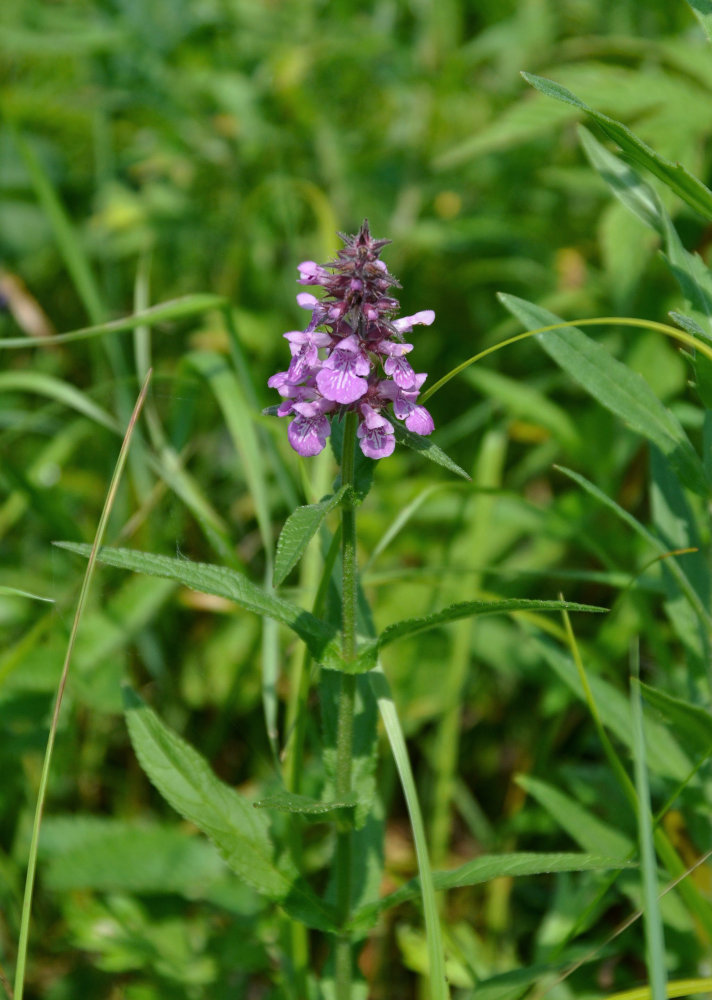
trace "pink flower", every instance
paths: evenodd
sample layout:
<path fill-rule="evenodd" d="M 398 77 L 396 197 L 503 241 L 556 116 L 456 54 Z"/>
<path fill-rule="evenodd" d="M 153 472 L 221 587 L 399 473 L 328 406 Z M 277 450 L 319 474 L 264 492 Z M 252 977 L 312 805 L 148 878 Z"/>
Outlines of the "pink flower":
<path fill-rule="evenodd" d="M 291 445 L 301 456 L 310 457 L 320 453 L 325 446 L 327 438 L 331 431 L 331 426 L 318 401 L 314 402 L 297 402 L 292 406 L 297 415 L 288 427 L 288 437 Z"/>
<path fill-rule="evenodd" d="M 344 404 L 350 404 L 362 397 L 367 391 L 368 383 L 365 377 L 369 374 L 371 366 L 370 360 L 364 353 L 356 335 L 352 334 L 340 340 L 331 354 L 321 365 L 321 369 L 316 377 L 317 387 L 325 398 Z"/>
<path fill-rule="evenodd" d="M 363 418 L 357 429 L 357 434 L 362 452 L 368 457 L 375 459 L 387 457 L 394 451 L 395 445 L 394 429 L 391 423 L 369 405 L 364 403 L 359 407 Z"/>

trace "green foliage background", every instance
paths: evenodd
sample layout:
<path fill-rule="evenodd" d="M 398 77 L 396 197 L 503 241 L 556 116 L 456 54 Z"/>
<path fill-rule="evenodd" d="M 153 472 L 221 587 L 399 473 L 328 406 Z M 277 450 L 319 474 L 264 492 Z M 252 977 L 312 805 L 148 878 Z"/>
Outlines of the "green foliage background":
<path fill-rule="evenodd" d="M 0 662 L 0 962 L 12 970 L 30 821 L 49 716 L 83 567 L 51 541 L 91 542 L 132 400 L 149 356 L 155 365 L 153 399 L 112 520 L 110 543 L 200 560 L 226 559 L 259 583 L 268 569 L 264 536 L 275 537 L 294 504 L 317 501 L 331 486 L 330 458 L 299 465 L 281 423 L 254 415 L 275 400 L 264 384 L 286 361 L 282 333 L 303 323 L 294 301 L 297 262 L 326 259 L 366 215 L 376 236 L 390 236 L 389 267 L 401 279 L 403 311 L 434 308 L 436 325 L 416 331 L 418 361 L 432 383 L 471 354 L 521 329 L 495 298 L 501 291 L 537 302 L 565 318 L 628 315 L 661 320 L 683 300 L 660 254 L 660 239 L 615 200 L 579 150 L 576 109 L 527 88 L 520 70 L 554 78 L 592 106 L 626 123 L 657 152 L 710 179 L 712 61 L 700 27 L 684 2 L 377 0 L 168 0 L 46 3 L 5 0 L 0 13 L 0 260 L 9 310 L 0 317 L 0 336 L 31 334 L 22 307 L 42 310 L 56 331 L 72 330 L 176 297 L 208 292 L 228 298 L 242 353 L 237 376 L 220 384 L 205 358 L 228 360 L 231 343 L 223 312 L 213 308 L 155 328 L 43 349 L 3 351 L 0 382 L 0 618 L 4 632 Z M 281 962 L 283 926 L 263 900 L 232 879 L 208 844 L 190 835 L 149 786 L 133 758 L 121 713 L 120 682 L 128 677 L 229 783 L 257 796 L 278 784 L 260 700 L 260 620 L 161 580 L 102 570 L 81 635 L 63 716 L 49 797 L 33 926 L 28 996 L 45 998 L 292 997 Z M 574 623 L 600 710 L 627 765 L 631 743 L 626 714 L 629 646 L 639 636 L 645 682 L 706 711 L 705 641 L 662 610 L 675 599 L 652 546 L 552 465 L 568 465 L 658 533 L 668 549 L 697 544 L 691 576 L 707 580 L 706 502 L 693 495 L 663 517 L 642 438 L 593 401 L 529 339 L 475 366 L 431 399 L 438 443 L 474 476 L 469 488 L 403 449 L 376 469 L 376 485 L 359 514 L 362 565 L 379 626 L 456 601 L 488 597 L 566 598 L 613 608 L 605 620 Z M 553 618 L 547 636 L 522 620 L 482 619 L 392 646 L 384 659 L 414 759 L 436 867 L 455 867 L 483 852 L 580 849 L 621 858 L 634 848 L 637 821 L 614 779 Z M 557 997 L 600 995 L 645 980 L 640 921 L 610 943 L 611 932 L 641 902 L 639 874 L 625 871 L 604 896 L 610 874 L 591 872 L 485 883 L 452 891 L 443 903 L 450 977 L 458 996 L 517 997 L 534 981 Z M 653 810 L 670 805 L 663 825 L 687 866 L 709 848 L 709 718 L 690 736 L 690 716 L 661 703 L 647 712 Z M 617 327 L 592 333 L 621 361 L 641 374 L 702 449 L 704 420 L 679 351 L 657 333 Z M 383 919 L 361 958 L 375 998 L 417 996 L 424 952 L 418 903 L 406 903 Z M 682 978 L 704 972 L 710 936 L 689 900 L 672 893 L 663 902 L 669 974 Z M 415 874 L 414 853 L 391 765 L 377 775 L 388 818 L 385 865 L 390 889 Z M 687 248 L 707 257 L 710 226 L 654 182 Z M 301 602 L 315 586 L 319 551 L 287 581 L 287 594 Z M 259 499 L 245 415 L 252 413 L 262 443 L 267 493 Z M 318 792 L 320 733 L 314 709 L 306 783 Z M 324 861 L 324 837 L 307 835 L 306 862 L 316 872 Z M 689 877 L 711 912 L 710 865 Z M 173 456 L 181 456 L 190 478 L 178 485 L 164 474 Z M 287 668 L 279 677 L 277 723 L 284 732 Z M 556 971 L 591 951 L 594 955 L 559 985 Z M 295 653 L 280 635 L 282 667 Z M 45 606 L 16 591 L 54 600 Z"/>

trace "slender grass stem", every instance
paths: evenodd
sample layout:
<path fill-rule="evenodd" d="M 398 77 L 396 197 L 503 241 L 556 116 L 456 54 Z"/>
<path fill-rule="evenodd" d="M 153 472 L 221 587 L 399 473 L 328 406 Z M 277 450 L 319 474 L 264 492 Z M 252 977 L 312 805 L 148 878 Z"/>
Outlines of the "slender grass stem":
<path fill-rule="evenodd" d="M 152 373 L 149 369 L 131 416 L 108 490 L 84 576 L 73 621 L 55 701 L 42 768 L 32 831 L 22 909 L 17 959 L 15 973 L 14 1000 L 22 1000 L 24 991 L 31 909 L 35 878 L 40 830 L 47 790 L 55 740 L 63 697 L 80 622 L 84 611 L 96 564 L 96 558 L 103 539 L 129 452 L 129 447 L 138 418 L 145 400 Z"/>
<path fill-rule="evenodd" d="M 353 659 L 356 653 L 357 573 L 355 508 L 347 495 L 342 510 L 342 654 L 345 660 Z M 356 679 L 355 675 L 342 673 L 338 710 L 335 787 L 337 800 L 351 793 L 352 778 L 353 732 Z M 337 830 L 336 849 L 337 909 L 340 925 L 347 925 L 351 914 L 352 830 L 348 827 Z M 350 935 L 344 933 L 337 938 L 335 950 L 335 988 L 336 1000 L 351 1000 L 352 954 Z M 350 411 L 346 416 L 342 455 L 342 484 L 353 485 L 356 429 L 356 414 Z"/>

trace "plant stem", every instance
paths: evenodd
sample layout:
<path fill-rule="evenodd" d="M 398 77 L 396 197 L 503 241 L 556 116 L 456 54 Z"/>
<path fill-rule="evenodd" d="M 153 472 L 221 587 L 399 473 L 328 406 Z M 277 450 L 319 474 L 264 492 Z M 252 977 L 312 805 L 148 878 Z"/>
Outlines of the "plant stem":
<path fill-rule="evenodd" d="M 355 510 L 348 495 L 342 507 L 342 654 L 345 660 L 354 659 L 356 652 L 357 575 Z M 336 753 L 335 793 L 338 800 L 351 794 L 352 772 L 354 708 L 356 687 L 356 676 L 345 672 L 341 676 L 341 689 L 339 698 Z M 348 922 L 351 912 L 352 833 L 350 826 L 337 829 L 336 857 L 337 907 L 339 922 L 343 926 Z M 352 947 L 349 935 L 345 933 L 337 938 L 335 949 L 335 1000 L 351 1000 Z M 356 413 L 350 412 L 346 415 L 342 451 L 342 485 L 353 485 L 356 430 Z"/>

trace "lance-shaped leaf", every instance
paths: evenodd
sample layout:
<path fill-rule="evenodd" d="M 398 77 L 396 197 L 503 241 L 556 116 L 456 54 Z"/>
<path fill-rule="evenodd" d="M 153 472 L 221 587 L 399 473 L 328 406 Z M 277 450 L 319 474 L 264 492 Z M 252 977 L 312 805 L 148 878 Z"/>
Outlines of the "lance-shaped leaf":
<path fill-rule="evenodd" d="M 268 809 L 302 815 L 307 821 L 316 822 L 322 822 L 332 819 L 334 815 L 347 810 L 353 810 L 358 802 L 357 795 L 351 794 L 338 801 L 323 801 L 285 790 L 281 790 L 276 793 L 254 801 L 254 807 L 260 809 Z"/>
<path fill-rule="evenodd" d="M 709 0 L 687 0 L 688 4 L 693 11 L 700 24 L 703 29 L 708 40 L 712 42 L 712 5 Z"/>
<path fill-rule="evenodd" d="M 318 529 L 324 518 L 329 512 L 339 506 L 349 488 L 345 485 L 335 494 L 326 498 L 318 503 L 298 507 L 288 518 L 280 534 L 277 546 L 273 581 L 275 586 L 279 586 L 286 578 L 302 557 L 310 541 Z"/>
<path fill-rule="evenodd" d="M 601 607 L 556 600 L 507 599 L 498 601 L 473 601 L 456 603 L 436 613 L 403 620 L 389 626 L 381 633 L 376 642 L 379 649 L 401 638 L 408 637 L 463 618 L 520 611 L 576 611 L 602 613 L 609 610 Z"/>
<path fill-rule="evenodd" d="M 702 464 L 677 418 L 664 406 L 641 376 L 616 359 L 604 348 L 574 326 L 537 333 L 536 338 L 553 360 L 600 403 L 627 423 L 634 430 L 655 444 L 666 457 L 684 484 L 694 491 L 706 497 L 709 491 L 709 484 Z M 549 311 L 517 297 L 501 294 L 499 298 L 505 306 L 529 331 L 562 323 L 561 319 Z"/>
<path fill-rule="evenodd" d="M 501 855 L 484 855 L 450 871 L 435 871 L 432 876 L 435 890 L 447 890 L 484 883 L 499 877 L 516 877 L 564 872 L 619 869 L 629 866 L 625 860 L 608 858 L 587 853 L 535 853 L 524 852 Z M 420 877 L 415 877 L 398 889 L 374 903 L 360 908 L 356 913 L 352 922 L 354 929 L 361 931 L 372 926 L 383 911 L 417 897 L 421 894 Z"/>
<path fill-rule="evenodd" d="M 587 105 L 566 88 L 550 80 L 527 73 L 522 73 L 523 78 L 541 93 L 578 108 L 597 124 L 608 137 L 618 144 L 630 162 L 649 171 L 661 180 L 704 218 L 712 220 L 712 191 L 679 163 L 675 163 L 659 155 L 632 132 L 628 127 Z"/>
<path fill-rule="evenodd" d="M 97 556 L 98 562 L 152 576 L 174 580 L 194 590 L 226 598 L 259 615 L 264 615 L 287 626 L 303 639 L 314 659 L 325 666 L 337 669 L 342 665 L 337 633 L 335 629 L 298 606 L 280 597 L 266 592 L 238 571 L 219 566 L 121 548 L 102 548 Z M 89 556 L 89 545 L 61 542 L 56 545 L 84 556 Z"/>
<path fill-rule="evenodd" d="M 688 252 L 684 247 L 668 213 L 657 194 L 631 167 L 612 154 L 584 128 L 580 126 L 579 134 L 585 153 L 591 163 L 611 189 L 620 202 L 663 239 L 668 263 L 685 297 L 692 306 L 712 322 L 712 276 L 704 262 L 697 254 Z M 682 321 L 682 326 L 694 335 L 710 340 L 710 332 L 704 330 L 692 320 Z"/>
<path fill-rule="evenodd" d="M 469 481 L 471 477 L 440 448 L 429 438 L 414 433 L 396 423 L 394 429 L 396 440 L 417 452 L 434 463 L 439 465 L 462 478 Z"/>
<path fill-rule="evenodd" d="M 230 303 L 223 297 L 207 293 L 198 293 L 160 303 L 126 317 L 90 326 L 40 339 L 34 339 L 26 336 L 0 339 L 0 350 L 11 348 L 20 348 L 45 347 L 49 344 L 65 343 L 129 331 L 141 326 L 152 326 L 191 317 L 210 310 L 224 308 Z"/>
<path fill-rule="evenodd" d="M 256 890 L 282 906 L 290 916 L 320 930 L 333 931 L 335 927 L 330 908 L 322 902 L 289 861 L 275 862 L 266 816 L 254 808 L 248 800 L 217 778 L 203 757 L 162 722 L 130 689 L 126 694 L 126 718 L 132 743 L 141 766 L 160 793 L 174 809 L 204 832 L 214 843 L 231 869 Z"/>
<path fill-rule="evenodd" d="M 695 752 L 707 755 L 712 754 L 712 713 L 703 707 L 695 705 L 661 691 L 641 682 L 640 686 L 645 700 L 670 724 L 680 741 L 693 748 Z"/>

